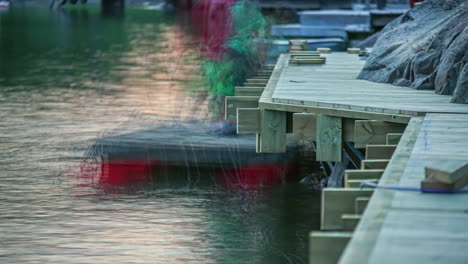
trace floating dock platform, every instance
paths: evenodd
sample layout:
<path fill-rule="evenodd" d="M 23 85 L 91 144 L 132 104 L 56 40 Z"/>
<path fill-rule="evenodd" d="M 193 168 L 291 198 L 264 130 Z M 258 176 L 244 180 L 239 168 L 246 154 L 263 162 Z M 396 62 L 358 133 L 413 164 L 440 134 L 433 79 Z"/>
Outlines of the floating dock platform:
<path fill-rule="evenodd" d="M 468 228 L 465 224 L 468 220 L 467 208 L 468 196 L 464 189 L 453 188 L 468 183 L 468 105 L 450 103 L 450 96 L 438 95 L 433 91 L 415 90 L 409 88 L 358 80 L 358 75 L 365 62 L 355 54 L 343 53 L 318 54 L 306 51 L 300 58 L 311 62 L 302 64 L 290 63 L 292 59 L 297 59 L 299 55 L 284 54 L 280 56 L 271 76 L 256 92 L 256 96 L 244 96 L 240 94 L 226 98 L 226 119 L 236 120 L 239 134 L 257 134 L 257 151 L 265 153 L 280 153 L 286 150 L 286 134 L 291 133 L 315 142 L 318 161 L 342 162 L 344 143 L 351 143 L 366 154 L 359 169 L 345 171 L 344 188 L 325 188 L 322 193 L 321 231 L 310 233 L 310 263 L 338 263 L 342 264 L 385 263 L 456 263 L 467 263 Z M 325 57 L 320 64 L 314 56 Z M 433 177 L 454 181 L 434 181 Z M 435 176 L 427 172 L 442 172 Z M 303 59 L 305 53 L 311 59 Z M 361 188 L 370 185 L 375 188 Z M 457 175 L 451 178 L 446 175 Z"/>

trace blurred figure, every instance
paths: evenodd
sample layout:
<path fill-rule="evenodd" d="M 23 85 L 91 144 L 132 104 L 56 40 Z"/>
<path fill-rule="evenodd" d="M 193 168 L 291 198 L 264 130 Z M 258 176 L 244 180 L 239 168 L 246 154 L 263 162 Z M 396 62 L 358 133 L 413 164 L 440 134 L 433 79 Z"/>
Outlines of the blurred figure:
<path fill-rule="evenodd" d="M 410 7 L 413 8 L 414 8 L 415 4 L 419 2 L 423 2 L 425 0 L 410 0 Z"/>
<path fill-rule="evenodd" d="M 8 8 L 10 4 L 9 0 L 0 0 L 0 9 L 6 9 Z"/>

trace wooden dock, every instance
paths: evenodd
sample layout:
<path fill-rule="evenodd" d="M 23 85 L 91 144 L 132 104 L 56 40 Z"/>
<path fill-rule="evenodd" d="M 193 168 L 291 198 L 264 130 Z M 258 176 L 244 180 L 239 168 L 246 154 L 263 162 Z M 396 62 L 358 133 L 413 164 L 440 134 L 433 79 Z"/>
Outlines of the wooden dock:
<path fill-rule="evenodd" d="M 321 231 L 312 232 L 310 238 L 310 263 L 404 263 L 408 260 L 418 263 L 466 263 L 468 259 L 466 248 L 468 244 L 467 210 L 468 194 L 462 193 L 438 194 L 421 192 L 421 186 L 452 191 L 455 186 L 463 186 L 468 180 L 468 113 L 468 105 L 450 104 L 450 96 L 437 95 L 432 91 L 423 91 L 355 79 L 364 63 L 356 54 L 341 53 L 321 54 L 326 64 L 290 64 L 291 54 L 281 55 L 267 82 L 262 82 L 262 88 L 255 90 L 255 96 L 244 96 L 240 93 L 226 99 L 226 118 L 237 121 L 238 134 L 257 134 L 257 151 L 265 153 L 285 152 L 286 133 L 293 133 L 299 138 L 315 141 L 318 161 L 342 162 L 345 144 L 351 143 L 366 153 L 359 169 L 345 171 L 345 188 L 325 188 L 322 195 L 322 216 Z M 428 172 L 442 172 L 442 180 L 451 180 L 447 175 L 456 175 L 457 182 L 443 182 L 428 180 Z M 365 182 L 392 189 L 360 189 Z"/>

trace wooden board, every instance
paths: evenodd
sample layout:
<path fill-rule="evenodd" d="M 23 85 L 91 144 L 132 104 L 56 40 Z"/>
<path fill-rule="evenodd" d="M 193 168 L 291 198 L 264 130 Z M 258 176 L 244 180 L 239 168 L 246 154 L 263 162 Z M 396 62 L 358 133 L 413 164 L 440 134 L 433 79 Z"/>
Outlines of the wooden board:
<path fill-rule="evenodd" d="M 352 235 L 352 232 L 322 232 L 316 231 L 310 233 L 309 240 L 309 263 L 326 264 L 336 264 Z"/>
<path fill-rule="evenodd" d="M 368 145 L 366 148 L 366 159 L 390 159 L 392 156 L 396 148 L 396 145 Z"/>
<path fill-rule="evenodd" d="M 264 88 L 262 87 L 235 87 L 235 88 L 234 92 L 235 96 L 261 96 L 261 95 L 263 92 Z"/>
<path fill-rule="evenodd" d="M 321 226 L 322 230 L 343 230 L 343 223 L 341 219 L 341 214 L 353 214 L 355 211 L 355 199 L 358 197 L 368 197 L 372 195 L 373 190 L 366 189 L 362 190 L 358 188 L 354 189 L 332 188 L 327 188 L 322 191 Z"/>
<path fill-rule="evenodd" d="M 334 117 L 321 115 L 317 115 L 317 130 L 316 134 L 317 148 L 317 154 L 316 156 L 318 161 L 322 161 L 341 162 L 342 158 L 342 118 L 338 117 Z"/>
<path fill-rule="evenodd" d="M 341 264 L 355 264 L 370 263 L 371 255 L 374 249 L 381 229 L 384 225 L 384 221 L 395 195 L 393 191 L 377 189 L 369 202 L 360 222 L 355 230 L 353 237 L 344 252 L 339 262 Z M 423 118 L 413 118 L 410 122 L 392 158 L 379 183 L 383 185 L 395 185 L 400 179 L 401 175 L 409 160 L 410 153 L 416 142 L 416 138 L 422 126 Z"/>
<path fill-rule="evenodd" d="M 365 112 L 382 113 L 388 115 L 401 115 L 420 116 L 426 113 L 468 113 L 468 105 L 450 103 L 452 97 L 448 95 L 439 95 L 427 90 L 416 90 L 405 87 L 393 86 L 388 84 L 374 83 L 356 78 L 365 62 L 354 54 L 338 53 L 323 54 L 327 60 L 326 64 L 318 66 L 316 65 L 296 67 L 297 66 L 284 67 L 278 80 L 272 98 L 273 103 L 297 105 L 314 108 L 328 108 L 351 111 L 357 113 Z M 353 118 L 364 119 L 372 119 L 362 116 L 356 116 Z"/>
<path fill-rule="evenodd" d="M 375 160 L 362 160 L 361 163 L 361 169 L 365 170 L 370 169 L 385 169 L 387 166 L 390 160 L 388 159 L 379 159 Z"/>
<path fill-rule="evenodd" d="M 225 119 L 228 120 L 236 120 L 237 114 L 237 109 L 240 108 L 256 108 L 258 107 L 258 103 L 259 97 L 253 96 L 226 96 L 225 101 Z"/>
<path fill-rule="evenodd" d="M 257 137 L 257 151 L 263 153 L 280 153 L 286 151 L 286 114 L 285 112 L 266 110 L 261 110 L 261 118 L 260 122 L 261 126 L 260 133 Z"/>
<path fill-rule="evenodd" d="M 256 134 L 260 133 L 260 110 L 257 108 L 238 108 L 237 111 L 237 134 Z"/>
<path fill-rule="evenodd" d="M 386 139 L 386 144 L 389 145 L 397 145 L 399 142 L 403 134 L 401 133 L 388 133 Z"/>
<path fill-rule="evenodd" d="M 406 129 L 406 125 L 402 124 L 386 122 L 379 121 L 373 120 L 357 120 L 355 123 L 355 138 L 354 140 L 356 148 L 364 148 L 368 145 L 374 144 L 375 145 L 380 145 L 387 144 L 387 133 L 401 133 Z"/>

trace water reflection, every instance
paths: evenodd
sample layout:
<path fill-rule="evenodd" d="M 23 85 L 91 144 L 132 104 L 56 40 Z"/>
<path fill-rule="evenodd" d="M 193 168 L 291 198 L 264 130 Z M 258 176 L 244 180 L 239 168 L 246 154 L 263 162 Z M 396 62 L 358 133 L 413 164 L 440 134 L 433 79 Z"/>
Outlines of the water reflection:
<path fill-rule="evenodd" d="M 318 197 L 303 186 L 293 184 L 255 191 L 234 190 L 229 191 L 212 184 L 188 184 L 184 179 L 160 186 L 150 185 L 139 188 L 126 188 L 109 191 L 94 188 L 74 176 L 87 148 L 109 131 L 130 132 L 150 124 L 195 118 L 207 119 L 210 115 L 206 95 L 199 86 L 193 88 L 192 78 L 199 76 L 199 57 L 197 44 L 179 27 L 175 25 L 172 17 L 153 11 L 128 9 L 124 19 L 105 19 L 100 14 L 99 7 L 90 5 L 85 9 L 50 13 L 46 6 L 15 5 L 6 13 L 0 14 L 0 163 L 0 262 L 7 263 L 283 263 L 305 263 L 307 232 L 318 224 L 306 219 L 316 219 Z"/>

